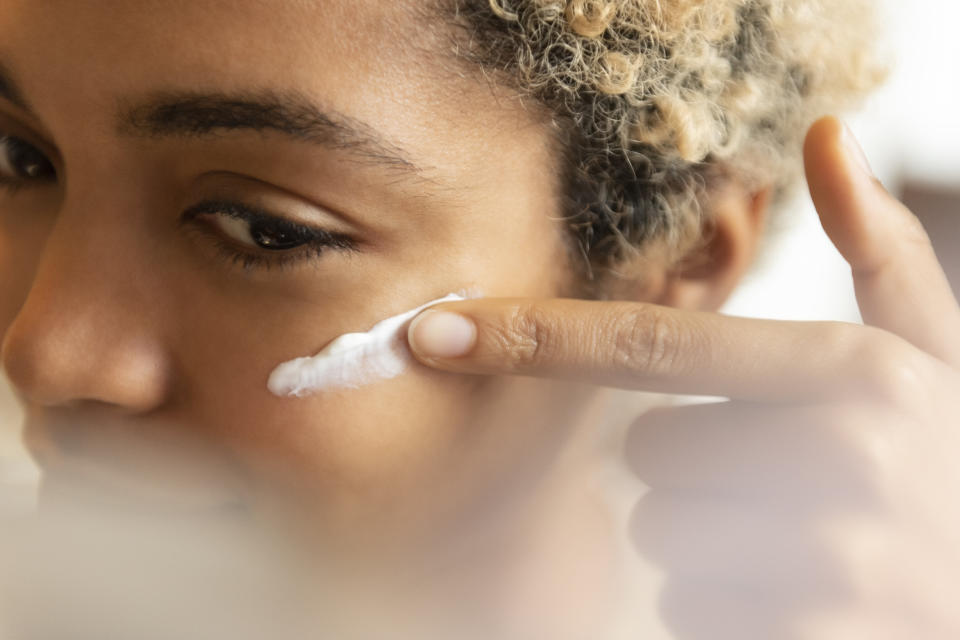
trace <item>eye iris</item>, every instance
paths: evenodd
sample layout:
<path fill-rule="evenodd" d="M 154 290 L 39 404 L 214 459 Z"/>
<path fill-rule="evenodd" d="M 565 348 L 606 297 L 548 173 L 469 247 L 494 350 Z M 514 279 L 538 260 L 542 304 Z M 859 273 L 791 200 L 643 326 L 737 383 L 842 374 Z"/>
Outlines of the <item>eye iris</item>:
<path fill-rule="evenodd" d="M 302 233 L 299 233 L 295 230 L 290 230 L 279 228 L 275 225 L 270 225 L 262 223 L 252 223 L 250 226 L 250 235 L 259 248 L 269 250 L 280 251 L 292 249 L 302 245 L 309 241 L 309 238 L 304 238 Z"/>
<path fill-rule="evenodd" d="M 54 177 L 55 173 L 54 168 L 41 152 L 30 145 L 14 138 L 7 138 L 10 166 L 16 170 L 20 176 L 33 179 Z"/>

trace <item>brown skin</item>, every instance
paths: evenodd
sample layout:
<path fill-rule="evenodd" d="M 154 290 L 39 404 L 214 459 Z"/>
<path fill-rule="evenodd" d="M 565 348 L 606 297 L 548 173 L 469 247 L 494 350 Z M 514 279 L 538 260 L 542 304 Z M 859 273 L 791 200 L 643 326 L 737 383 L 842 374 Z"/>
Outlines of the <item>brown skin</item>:
<path fill-rule="evenodd" d="M 51 160 L 57 176 L 0 195 L 0 328 L 3 366 L 26 409 L 28 442 L 43 470 L 46 502 L 89 482 L 94 494 L 176 511 L 209 509 L 238 500 L 255 514 L 281 507 L 314 521 L 310 531 L 338 547 L 349 542 L 365 552 L 444 537 L 452 527 L 464 526 L 477 501 L 508 494 L 516 504 L 529 498 L 552 458 L 576 430 L 593 394 L 592 388 L 500 376 L 467 378 L 418 366 L 397 380 L 295 400 L 275 398 L 266 389 L 267 374 L 281 361 L 316 351 L 333 338 L 469 285 L 489 296 L 557 297 L 573 279 L 558 211 L 551 139 L 539 115 L 470 74 L 451 73 L 444 36 L 429 41 L 405 3 L 122 1 L 90 3 L 5 1 L 0 6 L 0 62 L 14 76 L 31 112 L 0 98 L 0 132 L 24 139 Z M 367 124 L 424 170 L 414 177 L 346 151 L 288 139 L 278 132 L 222 131 L 212 137 L 135 138 L 117 129 L 116 110 L 160 91 L 295 91 L 323 107 Z M 184 209 L 212 196 L 263 206 L 274 214 L 351 237 L 356 252 L 332 250 L 280 268 L 244 268 L 220 256 L 211 226 L 180 224 Z M 691 308 L 716 309 L 747 267 L 761 229 L 765 199 L 732 186 L 715 200 L 717 234 L 705 251 L 709 266 L 686 274 L 652 262 L 631 297 Z M 549 502 L 562 511 L 570 506 L 555 496 Z M 528 536 L 544 527 L 523 523 Z"/>
<path fill-rule="evenodd" d="M 623 388 L 730 397 L 731 401 L 649 411 L 633 423 L 627 448 L 630 465 L 652 491 L 636 506 L 631 529 L 638 549 L 666 573 L 660 611 L 674 635 L 683 639 L 794 638 L 953 638 L 960 630 L 955 603 L 960 565 L 955 542 L 960 532 L 956 462 L 960 444 L 960 308 L 921 224 L 870 173 L 862 151 L 836 119 L 824 118 L 811 128 L 805 146 L 807 179 L 825 230 L 851 266 L 859 305 L 866 325 L 764 321 L 629 302 L 481 300 L 440 305 L 421 314 L 411 325 L 410 342 L 421 361 L 447 371 L 585 379 Z M 474 324 L 473 339 L 457 346 L 430 328 L 454 326 L 450 311 Z"/>

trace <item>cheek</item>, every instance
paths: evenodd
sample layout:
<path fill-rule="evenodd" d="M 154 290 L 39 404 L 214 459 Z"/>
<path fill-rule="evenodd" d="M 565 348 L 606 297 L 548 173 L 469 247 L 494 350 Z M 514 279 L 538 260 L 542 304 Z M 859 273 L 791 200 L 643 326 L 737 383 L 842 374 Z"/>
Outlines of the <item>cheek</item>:
<path fill-rule="evenodd" d="M 431 493 L 437 488 L 449 489 L 447 484 L 437 482 L 463 450 L 458 446 L 475 394 L 475 380 L 433 372 L 415 364 L 402 376 L 358 389 L 324 392 L 305 398 L 278 398 L 266 389 L 267 375 L 277 363 L 276 355 L 250 348 L 196 363 L 205 372 L 190 393 L 196 420 L 240 464 L 259 499 L 294 503 L 303 516 L 322 515 L 327 528 L 353 529 L 351 522 L 379 520 L 385 510 L 410 514 L 428 510 L 441 499 Z"/>
<path fill-rule="evenodd" d="M 268 376 L 277 365 L 293 357 L 315 353 L 331 339 L 350 329 L 367 328 L 383 316 L 382 309 L 401 311 L 467 286 L 492 296 L 542 296 L 554 294 L 563 254 L 558 226 L 544 211 L 517 197 L 508 206 L 491 202 L 439 222 L 427 232 L 409 234 L 384 251 L 368 253 L 350 265 L 331 266 L 328 275 L 314 277 L 298 297 L 294 291 L 251 294 L 240 286 L 234 296 L 226 286 L 185 289 L 177 300 L 194 324 L 183 328 L 176 346 L 186 411 L 243 469 L 262 504 L 291 503 L 301 516 L 314 516 L 339 535 L 359 535 L 359 531 L 396 531 L 404 527 L 429 527 L 446 520 L 509 467 L 520 466 L 527 452 L 543 449 L 542 434 L 528 424 L 496 434 L 479 416 L 504 402 L 497 388 L 487 380 L 437 373 L 415 364 L 398 378 L 354 390 L 327 392 L 303 399 L 276 398 L 267 389 Z M 504 220 L 513 221 L 507 234 Z"/>
<path fill-rule="evenodd" d="M 33 207 L 14 207 L 0 196 L 0 337 L 4 334 L 23 305 L 30 290 L 44 246 L 52 225 L 51 217 Z"/>

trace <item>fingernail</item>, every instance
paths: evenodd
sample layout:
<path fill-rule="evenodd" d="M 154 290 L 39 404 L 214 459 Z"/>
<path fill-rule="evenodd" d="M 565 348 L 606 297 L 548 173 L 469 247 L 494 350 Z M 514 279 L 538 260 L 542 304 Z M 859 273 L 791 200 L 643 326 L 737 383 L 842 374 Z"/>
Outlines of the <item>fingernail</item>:
<path fill-rule="evenodd" d="M 843 142 L 848 155 L 868 176 L 875 177 L 875 174 L 870 165 L 866 155 L 862 147 L 854 134 L 848 125 L 844 123 L 843 138 Z"/>
<path fill-rule="evenodd" d="M 414 351 L 423 356 L 431 358 L 455 358 L 469 353 L 477 342 L 477 328 L 473 321 L 464 316 L 451 312 L 427 310 L 414 319 L 409 328 L 408 339 Z"/>

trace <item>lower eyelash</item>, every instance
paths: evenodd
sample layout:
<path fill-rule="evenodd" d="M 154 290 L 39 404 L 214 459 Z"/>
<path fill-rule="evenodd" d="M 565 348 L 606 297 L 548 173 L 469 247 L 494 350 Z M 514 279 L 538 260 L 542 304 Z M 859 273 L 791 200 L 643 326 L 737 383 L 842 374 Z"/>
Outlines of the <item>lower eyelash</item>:
<path fill-rule="evenodd" d="M 5 177 L 0 177 L 0 188 L 9 194 L 13 195 L 25 187 L 24 181 Z"/>
<path fill-rule="evenodd" d="M 332 247 L 309 244 L 289 252 L 265 254 L 257 254 L 236 248 L 232 243 L 221 238 L 214 238 L 215 246 L 219 255 L 232 265 L 238 266 L 247 271 L 258 269 L 282 269 L 312 258 L 318 258 Z"/>

